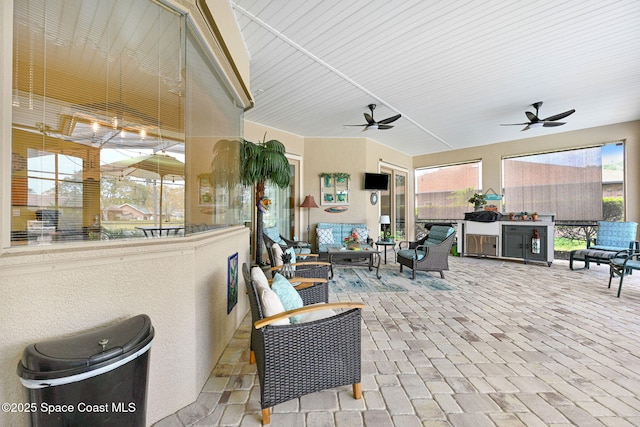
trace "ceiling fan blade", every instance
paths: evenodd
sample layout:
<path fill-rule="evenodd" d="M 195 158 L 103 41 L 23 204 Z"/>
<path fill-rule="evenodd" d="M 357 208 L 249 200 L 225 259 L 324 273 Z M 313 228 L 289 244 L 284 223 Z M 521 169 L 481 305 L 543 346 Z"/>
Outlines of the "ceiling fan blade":
<path fill-rule="evenodd" d="M 529 125 L 530 123 L 526 122 L 528 123 L 522 123 L 506 124 L 499 124 L 502 126 L 510 126 L 519 125 L 517 126 Z"/>
<path fill-rule="evenodd" d="M 397 115 L 384 119 L 378 122 L 380 124 L 386 124 L 391 123 L 397 120 L 401 117 L 401 114 L 397 114 Z"/>
<path fill-rule="evenodd" d="M 394 127 L 393 125 L 383 124 L 379 124 L 377 128 L 381 130 L 390 129 Z"/>
<path fill-rule="evenodd" d="M 368 124 L 374 124 L 375 122 L 371 114 L 367 113 L 364 113 L 364 116 Z"/>
<path fill-rule="evenodd" d="M 538 117 L 533 113 L 528 111 L 525 111 L 525 113 L 528 119 L 532 122 L 536 122 L 540 121 Z"/>
<path fill-rule="evenodd" d="M 565 112 L 552 116 L 546 118 L 541 121 L 543 121 L 547 122 L 548 121 L 554 121 L 562 119 L 574 113 L 576 109 L 572 109 Z"/>
<path fill-rule="evenodd" d="M 543 127 L 553 127 L 560 126 L 565 124 L 565 122 L 544 122 Z"/>
<path fill-rule="evenodd" d="M 529 129 L 530 129 L 530 124 L 527 124 L 526 127 L 521 130 L 521 131 L 525 131 Z"/>

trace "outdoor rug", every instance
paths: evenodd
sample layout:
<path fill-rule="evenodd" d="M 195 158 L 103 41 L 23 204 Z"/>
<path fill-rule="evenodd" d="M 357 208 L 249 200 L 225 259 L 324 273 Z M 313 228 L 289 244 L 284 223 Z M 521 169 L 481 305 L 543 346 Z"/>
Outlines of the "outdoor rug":
<path fill-rule="evenodd" d="M 375 270 L 369 271 L 367 267 L 334 266 L 334 277 L 329 283 L 330 292 L 337 293 L 342 293 L 351 292 L 355 293 L 362 292 L 402 292 L 413 291 L 421 289 L 427 289 L 439 291 L 446 291 L 454 289 L 451 285 L 444 280 L 435 277 L 423 272 L 418 272 L 417 276 L 415 280 L 411 280 L 411 271 L 406 269 L 400 274 L 398 264 L 389 264 L 385 266 L 380 266 L 380 271 L 381 279 L 377 279 Z"/>

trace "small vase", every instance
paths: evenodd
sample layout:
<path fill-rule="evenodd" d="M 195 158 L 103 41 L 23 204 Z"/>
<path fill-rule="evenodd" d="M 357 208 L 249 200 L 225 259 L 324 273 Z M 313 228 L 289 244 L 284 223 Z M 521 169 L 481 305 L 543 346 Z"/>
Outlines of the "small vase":
<path fill-rule="evenodd" d="M 286 278 L 288 279 L 293 277 L 293 268 L 291 264 L 292 263 L 284 263 L 281 269 L 280 268 L 280 273 Z"/>

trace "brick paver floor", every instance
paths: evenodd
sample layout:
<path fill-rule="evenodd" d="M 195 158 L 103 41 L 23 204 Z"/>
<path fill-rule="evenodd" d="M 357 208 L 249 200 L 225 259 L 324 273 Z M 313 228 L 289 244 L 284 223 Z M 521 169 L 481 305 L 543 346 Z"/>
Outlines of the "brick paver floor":
<path fill-rule="evenodd" d="M 474 427 L 497 426 L 640 426 L 640 273 L 627 278 L 620 299 L 616 298 L 617 285 L 607 288 L 608 266 L 592 266 L 591 270 L 570 271 L 566 261 L 556 261 L 552 266 L 488 259 L 450 257 L 450 271 L 445 274 L 451 290 L 413 288 L 408 292 L 331 294 L 331 300 L 362 301 L 368 305 L 363 312 L 362 401 L 353 400 L 350 386 L 319 392 L 275 406 L 270 423 L 273 427 L 435 426 Z M 158 427 L 211 426 L 260 426 L 259 386 L 255 366 L 248 363 L 248 345 L 250 322 L 249 315 L 236 333 L 204 387 L 197 401 L 154 425 Z M 385 268 L 398 269 L 391 262 Z"/>

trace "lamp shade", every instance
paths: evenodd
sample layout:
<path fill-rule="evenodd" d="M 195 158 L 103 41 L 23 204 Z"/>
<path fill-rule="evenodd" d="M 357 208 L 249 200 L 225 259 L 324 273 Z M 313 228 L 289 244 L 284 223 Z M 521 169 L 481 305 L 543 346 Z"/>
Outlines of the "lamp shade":
<path fill-rule="evenodd" d="M 311 208 L 317 208 L 319 207 L 316 203 L 313 196 L 309 195 L 307 195 L 304 200 L 300 207 Z"/>
<path fill-rule="evenodd" d="M 390 216 L 388 215 L 381 215 L 380 218 L 379 223 L 382 224 L 390 224 Z"/>

